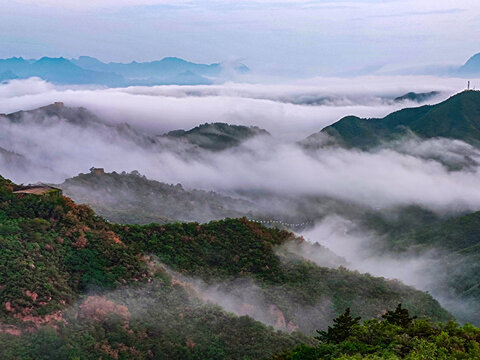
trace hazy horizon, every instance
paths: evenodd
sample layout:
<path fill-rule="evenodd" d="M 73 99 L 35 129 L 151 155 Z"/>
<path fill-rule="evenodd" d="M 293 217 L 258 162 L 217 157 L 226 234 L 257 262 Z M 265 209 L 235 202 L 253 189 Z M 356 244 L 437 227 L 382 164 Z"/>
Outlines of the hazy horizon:
<path fill-rule="evenodd" d="M 476 40 L 479 34 L 480 5 L 474 0 L 449 1 L 445 0 L 427 1 L 398 0 L 392 1 L 365 0 L 357 1 L 313 0 L 291 1 L 287 0 L 201 1 L 142 0 L 59 2 L 52 0 L 1 0 L 0 20 L 2 24 L 0 58 L 19 56 L 26 58 L 38 58 L 44 56 L 74 58 L 83 55 L 92 56 L 106 62 L 150 61 L 167 57 L 179 57 L 196 63 L 244 62 L 256 72 L 270 75 L 307 76 L 368 73 L 377 71 L 387 72 L 393 69 L 414 68 L 432 65 L 461 65 L 480 50 Z"/>

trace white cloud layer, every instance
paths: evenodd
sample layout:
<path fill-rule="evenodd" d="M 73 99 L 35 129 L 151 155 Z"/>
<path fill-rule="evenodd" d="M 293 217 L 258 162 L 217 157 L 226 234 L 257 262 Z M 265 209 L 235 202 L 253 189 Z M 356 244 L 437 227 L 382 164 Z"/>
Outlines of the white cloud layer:
<path fill-rule="evenodd" d="M 228 83 L 224 85 L 208 86 L 174 86 L 132 87 L 120 89 L 97 89 L 56 87 L 38 79 L 16 80 L 0 85 L 0 112 L 4 113 L 37 108 L 60 100 L 71 106 L 84 106 L 109 121 L 116 122 L 127 122 L 137 127 L 159 134 L 179 128 L 187 129 L 206 122 L 224 122 L 243 125 L 256 125 L 264 128 L 279 138 L 290 140 L 299 140 L 348 115 L 356 115 L 362 117 L 380 117 L 406 106 L 417 105 L 412 103 L 395 103 L 391 100 L 410 91 L 424 92 L 435 90 L 442 92 L 440 96 L 430 101 L 440 100 L 463 89 L 465 85 L 464 79 L 447 79 L 431 77 L 362 77 L 354 79 L 317 78 L 281 83 Z M 307 104 L 320 104 L 311 107 Z"/>
<path fill-rule="evenodd" d="M 343 94 L 334 86 L 327 94 L 328 80 L 319 79 L 318 95 L 328 94 L 335 99 L 327 105 L 315 106 L 297 105 L 283 102 L 294 94 L 311 92 L 312 88 L 271 86 L 253 85 L 229 84 L 224 86 L 187 88 L 167 87 L 91 90 L 58 89 L 32 79 L 0 86 L 3 112 L 25 108 L 33 108 L 55 101 L 65 101 L 67 105 L 83 105 L 113 123 L 126 122 L 153 135 L 177 128 L 189 128 L 202 123 L 216 121 L 261 126 L 272 132 L 275 137 L 253 139 L 239 148 L 219 153 L 202 153 L 198 156 L 185 155 L 171 143 L 167 149 L 145 145 L 141 136 L 123 128 L 117 131 L 103 124 L 72 124 L 55 118 L 41 124 L 30 122 L 11 124 L 6 121 L 1 122 L 0 146 L 30 159 L 29 171 L 15 171 L 7 169 L 2 173 L 22 182 L 59 181 L 87 170 L 93 165 L 105 167 L 109 171 L 127 171 L 138 170 L 150 178 L 171 183 L 181 183 L 189 187 L 230 192 L 239 190 L 270 191 L 291 196 L 325 196 L 375 208 L 413 204 L 418 204 L 440 211 L 464 209 L 475 210 L 480 209 L 480 189 L 478 185 L 480 156 L 477 150 L 466 144 L 444 140 L 433 140 L 419 144 L 401 145 L 372 153 L 331 148 L 308 154 L 292 143 L 349 113 L 366 116 L 383 115 L 406 104 L 390 104 L 385 97 L 399 91 L 406 83 L 393 85 L 390 78 L 382 91 L 379 78 L 373 91 L 360 97 L 362 85 L 375 83 L 373 79 L 362 79 L 346 88 Z M 471 160 L 469 167 L 461 171 L 450 171 L 434 158 L 454 162 L 467 157 Z M 446 87 L 458 84 L 455 80 L 445 80 Z M 22 83 L 25 87 L 25 93 L 18 92 Z M 198 93 L 186 96 L 191 90 Z"/>

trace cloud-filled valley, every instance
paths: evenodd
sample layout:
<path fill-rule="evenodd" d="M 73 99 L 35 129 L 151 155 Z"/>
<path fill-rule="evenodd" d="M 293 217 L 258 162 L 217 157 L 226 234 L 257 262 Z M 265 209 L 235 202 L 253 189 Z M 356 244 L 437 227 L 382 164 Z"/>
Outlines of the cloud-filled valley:
<path fill-rule="evenodd" d="M 172 184 L 181 183 L 185 188 L 212 191 L 249 201 L 251 213 L 302 222 L 309 221 L 315 226 L 303 232 L 307 240 L 320 243 L 346 259 L 348 265 L 359 271 L 401 280 L 420 289 L 433 291 L 442 277 L 434 271 L 442 266 L 435 259 L 437 248 L 415 254 L 392 255 L 375 253 L 375 244 L 383 238 L 372 230 L 361 228 L 359 212 L 394 213 L 399 209 L 415 206 L 431 211 L 441 218 L 480 210 L 480 150 L 460 140 L 440 138 L 422 139 L 412 134 L 367 151 L 336 146 L 322 146 L 312 149 L 305 149 L 299 141 L 350 114 L 368 118 L 381 117 L 405 107 L 422 105 L 409 100 L 398 102 L 395 98 L 410 91 L 422 92 L 441 91 L 427 103 L 442 101 L 457 91 L 464 81 L 456 79 L 419 78 L 316 79 L 290 84 L 244 84 L 228 83 L 223 85 L 134 87 L 113 89 L 56 86 L 34 78 L 0 84 L 0 111 L 7 114 L 21 110 L 31 110 L 56 102 L 64 102 L 43 109 L 0 117 L 0 163 L 2 175 L 18 183 L 44 182 L 57 184 L 94 166 L 121 173 L 135 170 L 150 179 Z M 223 151 L 210 151 L 183 141 L 159 136 L 171 130 L 192 128 L 200 124 L 213 122 L 257 126 L 267 130 L 271 135 L 256 136 Z M 446 297 L 443 301 L 453 308 L 460 306 Z"/>
<path fill-rule="evenodd" d="M 279 138 L 292 141 L 299 140 L 347 115 L 355 115 L 365 117 L 383 116 L 389 113 L 415 103 L 395 103 L 393 99 L 410 91 L 425 92 L 434 90 L 441 92 L 437 99 L 443 99 L 465 87 L 465 79 L 442 79 L 431 77 L 366 77 L 355 79 L 339 79 L 319 78 L 287 83 L 282 82 L 265 84 L 259 83 L 228 83 L 223 85 L 203 86 L 169 86 L 135 87 L 112 89 L 56 86 L 35 78 L 24 80 L 14 80 L 0 85 L 0 96 L 1 100 L 0 112 L 5 113 L 33 109 L 50 104 L 56 101 L 62 101 L 69 106 L 84 106 L 102 118 L 114 122 L 126 122 L 136 127 L 146 129 L 160 134 L 171 130 L 190 128 L 204 122 L 224 122 L 243 125 L 256 125 L 266 129 Z"/>
<path fill-rule="evenodd" d="M 396 104 L 383 99 L 395 94 L 393 88 L 385 89 L 383 94 L 360 95 L 361 81 L 345 88 L 345 94 L 336 94 L 339 104 L 313 106 L 284 103 L 278 99 L 300 92 L 299 88 L 287 88 L 282 95 L 278 87 L 273 86 L 271 100 L 259 99 L 258 89 L 249 93 L 250 86 L 233 84 L 211 89 L 172 87 L 109 89 L 62 89 L 35 79 L 1 84 L 2 112 L 34 108 L 57 101 L 64 101 L 67 106 L 84 106 L 99 118 L 94 121 L 66 121 L 53 117 L 42 121 L 30 119 L 26 113 L 20 122 L 12 123 L 5 118 L 0 118 L 1 128 L 0 147 L 23 157 L 31 164 L 28 171 L 7 167 L 3 173 L 19 182 L 59 182 L 97 165 L 116 172 L 137 170 L 149 178 L 170 183 L 181 183 L 188 187 L 232 193 L 239 191 L 257 191 L 296 196 L 323 196 L 376 208 L 415 204 L 439 211 L 475 210 L 480 207 L 480 189 L 477 185 L 479 153 L 475 148 L 462 142 L 443 139 L 423 141 L 413 138 L 398 142 L 389 147 L 370 152 L 331 147 L 308 153 L 294 143 L 349 113 L 370 117 L 382 115 L 411 103 Z M 194 157 L 182 143 L 156 141 L 156 136 L 173 129 L 190 128 L 202 123 L 215 121 L 258 126 L 272 133 L 273 137 L 257 137 L 245 142 L 239 147 L 220 152 L 196 151 Z M 460 171 L 451 171 L 442 163 L 442 159 L 469 165 Z M 396 94 L 401 93 L 408 79 L 396 86 Z M 267 85 L 264 90 L 267 94 L 272 85 Z M 187 95 L 194 90 L 201 95 Z M 450 87 L 456 80 L 448 80 Z M 333 87 L 332 94 L 340 90 Z"/>
<path fill-rule="evenodd" d="M 204 360 L 357 360 L 480 359 L 480 49 L 480 0 L 82 0 L 0 0 L 1 45 L 0 54 L 0 359 Z"/>

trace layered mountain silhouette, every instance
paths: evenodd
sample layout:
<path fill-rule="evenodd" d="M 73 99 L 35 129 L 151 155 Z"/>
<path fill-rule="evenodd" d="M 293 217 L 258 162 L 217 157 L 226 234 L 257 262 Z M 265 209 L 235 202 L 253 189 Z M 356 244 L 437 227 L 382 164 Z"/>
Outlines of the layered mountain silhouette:
<path fill-rule="evenodd" d="M 208 64 L 199 64 L 173 57 L 168 57 L 158 61 L 121 63 L 104 63 L 94 57 L 82 56 L 77 59 L 73 59 L 44 57 L 38 60 L 19 57 L 0 59 L 0 81 L 20 78 L 39 77 L 52 83 L 65 84 L 93 84 L 109 86 L 146 85 L 167 85 L 171 84 L 182 85 L 208 85 L 223 74 L 227 67 L 221 63 Z M 233 67 L 234 73 L 245 73 L 250 70 L 243 63 Z"/>
<path fill-rule="evenodd" d="M 325 128 L 319 133 L 315 134 L 304 140 L 303 144 L 313 145 L 318 137 L 327 135 L 337 143 L 348 148 L 355 148 L 368 149 L 399 138 L 407 134 L 413 134 L 424 139 L 440 137 L 444 138 L 461 140 L 477 147 L 480 147 L 480 92 L 474 91 L 464 91 L 438 104 L 404 109 L 393 113 L 383 118 L 364 119 L 354 116 L 347 116 L 332 125 Z"/>
<path fill-rule="evenodd" d="M 79 203 L 88 204 L 102 216 L 110 221 L 120 223 L 148 224 L 153 222 L 158 223 L 165 223 L 179 221 L 194 221 L 202 223 L 210 221 L 214 219 L 218 220 L 228 217 L 232 218 L 245 216 L 254 209 L 254 205 L 248 201 L 225 196 L 211 191 L 206 191 L 183 188 L 180 184 L 172 185 L 148 179 L 137 172 L 128 173 L 80 174 L 72 178 L 66 179 L 64 183 L 58 186 L 68 196 Z"/>
<path fill-rule="evenodd" d="M 4 126 L 7 130 L 11 124 L 15 124 L 19 127 L 24 127 L 26 131 L 34 128 L 40 130 L 55 127 L 69 126 L 70 131 L 90 131 L 96 134 L 105 144 L 122 142 L 123 144 L 151 152 L 172 151 L 188 156 L 192 156 L 202 150 L 213 151 L 220 151 L 236 147 L 252 137 L 270 134 L 266 131 L 257 127 L 251 127 L 221 123 L 204 124 L 190 130 L 177 130 L 161 136 L 155 136 L 148 133 L 126 123 L 116 123 L 100 117 L 83 107 L 69 107 L 59 102 L 36 109 L 27 111 L 21 111 L 9 114 L 0 114 L 0 127 Z M 6 151 L 12 151 L 8 141 L 0 143 Z M 28 160 L 29 154 L 23 154 L 24 160 Z M 2 158 L 6 160 L 6 155 L 0 154 Z M 9 155 L 11 165 L 13 158 Z"/>

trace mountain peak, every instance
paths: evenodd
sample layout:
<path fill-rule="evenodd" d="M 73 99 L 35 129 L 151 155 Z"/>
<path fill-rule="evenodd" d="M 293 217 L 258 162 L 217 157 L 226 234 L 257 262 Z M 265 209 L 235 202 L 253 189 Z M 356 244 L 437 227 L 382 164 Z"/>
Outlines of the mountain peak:
<path fill-rule="evenodd" d="M 475 146 L 480 146 L 480 91 L 472 91 L 461 92 L 438 104 L 405 109 L 394 112 L 383 118 L 363 119 L 353 116 L 345 117 L 332 125 L 325 128 L 320 132 L 330 136 L 344 146 L 366 149 L 378 146 L 382 143 L 399 138 L 410 132 L 422 138 L 433 138 L 440 137 L 461 140 Z"/>
<path fill-rule="evenodd" d="M 161 62 L 166 63 L 187 63 L 189 62 L 185 60 L 177 57 L 166 57 L 159 61 Z"/>
<path fill-rule="evenodd" d="M 70 61 L 63 57 L 43 57 L 41 58 L 34 63 L 71 63 Z"/>
<path fill-rule="evenodd" d="M 239 146 L 243 141 L 259 135 L 270 135 L 267 131 L 258 127 L 251 126 L 251 127 L 240 125 L 232 125 L 225 123 L 205 123 L 187 131 L 183 130 L 177 130 L 169 132 L 165 136 L 172 138 L 179 138 L 205 149 L 214 151 L 218 151 Z"/>
<path fill-rule="evenodd" d="M 480 74 L 480 53 L 477 53 L 468 59 L 466 63 L 458 69 L 458 73 L 465 75 L 476 74 Z"/>
<path fill-rule="evenodd" d="M 16 62 L 25 62 L 26 60 L 22 57 L 10 57 L 12 58 L 2 59 L 3 61 Z"/>

